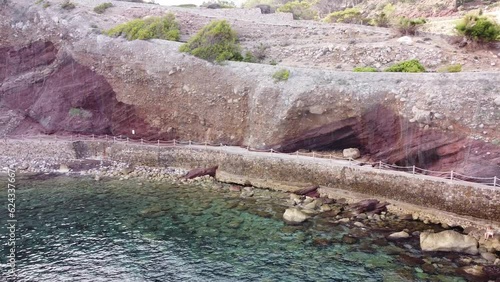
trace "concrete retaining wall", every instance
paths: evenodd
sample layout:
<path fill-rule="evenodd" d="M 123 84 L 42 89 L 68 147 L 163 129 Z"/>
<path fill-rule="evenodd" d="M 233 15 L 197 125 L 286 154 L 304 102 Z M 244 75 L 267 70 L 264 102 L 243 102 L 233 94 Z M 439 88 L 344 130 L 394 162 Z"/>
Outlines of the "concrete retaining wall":
<path fill-rule="evenodd" d="M 221 181 L 243 184 L 249 182 L 256 187 L 292 191 L 312 184 L 321 185 L 321 194 L 330 194 L 329 188 L 335 188 L 376 197 L 382 197 L 388 199 L 453 213 L 460 215 L 496 221 L 500 218 L 500 189 L 472 183 L 442 180 L 436 178 L 399 172 L 380 170 L 370 167 L 348 166 L 329 160 L 290 155 L 250 152 L 238 147 L 206 147 L 202 146 L 166 147 L 119 142 L 80 141 L 76 142 L 58 141 L 10 140 L 1 144 L 0 156 L 8 156 L 26 159 L 43 158 L 59 159 L 59 160 L 105 156 L 112 160 L 151 166 L 169 166 L 187 168 L 203 167 L 219 165 L 217 176 Z"/>
<path fill-rule="evenodd" d="M 291 191 L 313 184 L 381 197 L 425 207 L 437 209 L 462 215 L 497 221 L 500 217 L 500 189 L 477 184 L 458 181 L 440 180 L 433 177 L 417 176 L 402 172 L 389 171 L 357 166 L 349 167 L 343 166 L 328 160 L 263 153 L 257 153 L 249 152 L 243 149 L 226 147 L 222 150 L 219 148 L 198 146 L 175 148 L 148 146 L 121 143 L 115 144 L 104 144 L 87 142 L 88 154 L 99 155 L 103 147 L 109 145 L 109 157 L 116 160 L 152 165 L 173 166 L 186 168 L 203 167 L 219 165 L 218 178 L 222 181 L 242 184 L 248 182 L 257 187 Z M 322 189 L 323 193 L 328 193 L 328 189 Z"/>

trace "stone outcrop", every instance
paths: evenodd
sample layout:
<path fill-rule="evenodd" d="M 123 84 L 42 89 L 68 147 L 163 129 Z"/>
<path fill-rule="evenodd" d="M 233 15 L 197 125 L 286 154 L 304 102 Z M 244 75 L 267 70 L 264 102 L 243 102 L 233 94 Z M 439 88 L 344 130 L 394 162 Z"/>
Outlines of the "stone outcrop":
<path fill-rule="evenodd" d="M 198 177 L 205 176 L 209 175 L 207 176 L 215 177 L 218 166 L 212 166 L 214 167 L 204 168 L 198 168 L 190 170 L 184 177 L 186 179 L 192 179 Z"/>
<path fill-rule="evenodd" d="M 455 252 L 459 252 L 474 255 L 478 254 L 478 243 L 476 239 L 470 236 L 460 234 L 460 233 L 450 230 L 437 233 L 424 232 L 420 234 L 420 244 L 422 251 L 434 251 Z"/>

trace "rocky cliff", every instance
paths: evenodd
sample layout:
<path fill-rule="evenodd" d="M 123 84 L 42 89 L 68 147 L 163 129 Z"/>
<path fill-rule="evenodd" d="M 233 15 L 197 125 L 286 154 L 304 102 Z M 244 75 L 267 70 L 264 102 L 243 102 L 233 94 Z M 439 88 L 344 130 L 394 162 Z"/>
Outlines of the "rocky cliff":
<path fill-rule="evenodd" d="M 229 62 L 222 65 L 215 65 L 177 51 L 180 43 L 159 40 L 137 41 L 110 38 L 98 33 L 94 23 L 110 26 L 136 11 L 142 16 L 148 8 L 152 15 L 164 13 L 167 9 L 156 5 L 116 2 L 115 13 L 100 15 L 91 12 L 98 1 L 85 0 L 75 1 L 77 8 L 70 11 L 62 10 L 56 2 L 46 9 L 27 0 L 3 2 L 0 13 L 0 134 L 45 133 L 85 133 L 123 135 L 137 138 L 194 140 L 273 149 L 289 152 L 299 149 L 334 150 L 357 146 L 369 159 L 404 165 L 414 165 L 434 170 L 454 170 L 463 174 L 488 177 L 500 175 L 500 131 L 500 75 L 496 72 L 444 74 L 353 73 L 314 68 L 286 66 L 292 73 L 287 82 L 274 82 L 271 75 L 283 66 Z M 190 12 L 174 10 L 180 16 Z M 190 22 L 183 21 L 181 28 Z"/>

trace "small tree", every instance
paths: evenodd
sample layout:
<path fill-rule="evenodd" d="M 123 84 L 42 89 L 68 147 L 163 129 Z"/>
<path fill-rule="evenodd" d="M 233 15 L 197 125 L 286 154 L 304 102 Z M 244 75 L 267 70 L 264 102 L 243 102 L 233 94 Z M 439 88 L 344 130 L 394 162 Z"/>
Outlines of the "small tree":
<path fill-rule="evenodd" d="M 240 52 L 241 48 L 237 42 L 238 40 L 236 32 L 233 31 L 229 23 L 225 20 L 219 20 L 217 21 L 212 21 L 204 27 L 186 43 L 181 46 L 179 50 L 182 52 L 186 52 L 203 59 L 210 61 L 220 62 L 226 60 L 234 60 L 239 61 L 243 59 Z"/>
<path fill-rule="evenodd" d="M 279 12 L 292 13 L 295 20 L 312 20 L 317 19 L 318 15 L 316 11 L 312 9 L 312 5 L 310 2 L 306 1 L 302 1 L 294 0 L 296 1 L 289 2 L 281 6 L 276 10 Z"/>
<path fill-rule="evenodd" d="M 348 8 L 344 10 L 331 13 L 325 17 L 324 21 L 326 22 L 333 23 L 337 22 L 338 23 L 351 23 L 360 24 L 364 22 L 366 20 L 362 15 L 361 11 L 357 8 Z"/>
<path fill-rule="evenodd" d="M 422 25 L 426 23 L 426 19 L 420 18 L 414 19 L 410 19 L 405 17 L 401 17 L 398 22 L 396 26 L 396 27 L 401 34 L 408 35 L 415 35 L 417 32 L 418 28 Z"/>
<path fill-rule="evenodd" d="M 472 14 L 468 14 L 457 24 L 455 28 L 459 34 L 464 36 L 467 40 L 476 42 L 481 43 L 485 43 L 497 40 L 499 40 L 500 34 L 500 25 L 493 20 L 486 17 Z"/>

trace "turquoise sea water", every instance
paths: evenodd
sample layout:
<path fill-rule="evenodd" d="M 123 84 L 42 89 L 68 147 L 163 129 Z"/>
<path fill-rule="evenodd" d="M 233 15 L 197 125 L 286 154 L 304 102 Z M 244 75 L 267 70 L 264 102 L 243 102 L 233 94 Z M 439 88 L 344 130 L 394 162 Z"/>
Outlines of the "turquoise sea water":
<path fill-rule="evenodd" d="M 239 193 L 217 188 L 216 184 L 205 188 L 198 184 L 185 185 L 162 183 L 142 183 L 138 180 L 119 181 L 115 180 L 96 181 L 86 178 L 57 177 L 44 180 L 30 180 L 26 177 L 17 177 L 18 189 L 16 193 L 17 243 L 17 267 L 18 281 L 253 281 L 465 281 L 454 273 L 454 264 L 447 258 L 426 258 L 442 265 L 439 272 L 427 273 L 421 270 L 422 255 L 418 250 L 418 239 L 400 243 L 387 243 L 384 238 L 389 230 L 372 231 L 347 225 L 337 225 L 328 217 L 317 217 L 301 226 L 288 226 L 282 220 L 287 194 L 258 190 L 253 198 L 240 198 Z M 2 208 L 0 212 L 2 224 L 0 237 L 4 246 L 0 261 L 5 281 L 7 245 L 6 209 Z M 360 239 L 356 244 L 344 244 L 340 238 L 349 232 Z M 0 199 L 6 203 L 7 193 L 5 189 L 0 192 Z"/>

